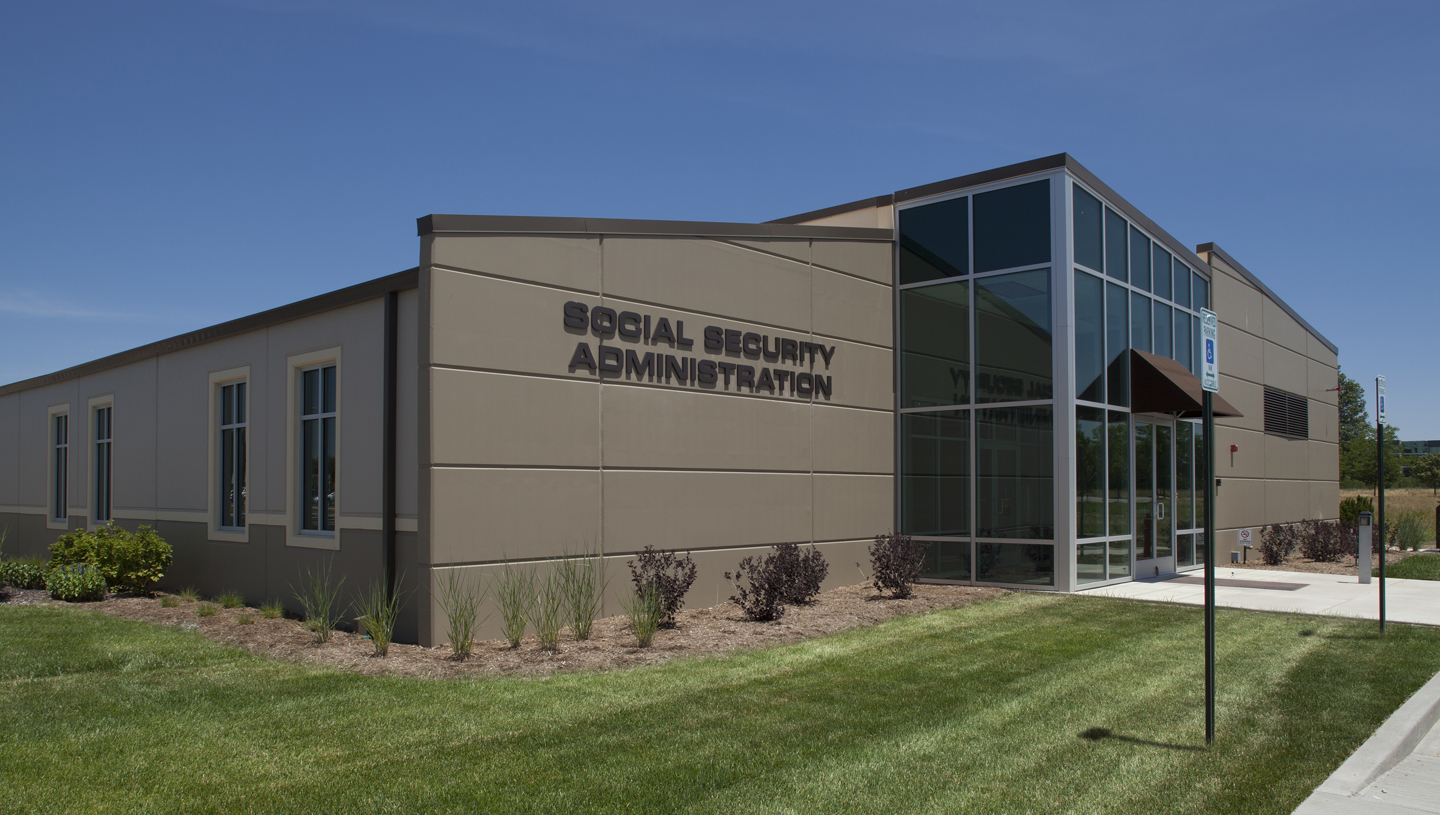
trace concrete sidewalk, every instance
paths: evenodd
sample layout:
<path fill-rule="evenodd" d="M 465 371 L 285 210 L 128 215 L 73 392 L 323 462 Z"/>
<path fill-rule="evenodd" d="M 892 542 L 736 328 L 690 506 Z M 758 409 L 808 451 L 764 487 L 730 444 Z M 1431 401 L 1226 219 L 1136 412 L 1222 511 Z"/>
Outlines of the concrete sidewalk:
<path fill-rule="evenodd" d="M 1360 583 L 1357 575 L 1339 575 L 1236 568 L 1228 567 L 1215 569 L 1217 579 L 1216 604 L 1223 607 L 1347 617 L 1378 620 L 1379 580 L 1375 577 L 1369 585 Z M 1197 605 L 1204 603 L 1203 569 L 1180 574 L 1082 590 L 1082 594 Z M 1440 581 L 1387 579 L 1387 621 L 1440 626 Z M 1421 557 L 1440 557 L 1432 553 Z"/>

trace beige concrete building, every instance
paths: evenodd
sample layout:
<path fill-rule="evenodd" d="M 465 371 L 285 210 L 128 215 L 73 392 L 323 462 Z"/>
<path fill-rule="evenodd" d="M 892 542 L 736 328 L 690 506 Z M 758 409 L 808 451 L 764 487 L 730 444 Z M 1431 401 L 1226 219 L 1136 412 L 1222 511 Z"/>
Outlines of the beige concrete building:
<path fill-rule="evenodd" d="M 932 543 L 926 579 L 1058 590 L 1192 568 L 1205 557 L 1199 505 L 1203 440 L 1181 402 L 1198 366 L 1199 309 L 1212 298 L 1222 318 L 1222 395 L 1245 415 L 1221 427 L 1216 440 L 1240 445 L 1234 463 L 1221 456 L 1220 529 L 1272 521 L 1336 514 L 1335 403 L 1335 349 L 1238 264 L 1209 244 L 1195 255 L 1065 154 L 765 224 L 434 215 L 420 219 L 418 268 L 0 389 L 0 526 L 9 529 L 6 554 L 40 554 L 67 528 L 151 523 L 175 546 L 175 565 L 161 585 L 289 601 L 304 571 L 329 563 L 351 589 L 395 577 L 409 599 L 399 638 L 432 643 L 444 638 L 433 590 L 453 572 L 480 581 L 506 559 L 538 566 L 585 547 L 604 553 L 612 580 L 607 613 L 630 586 L 624 562 L 645 546 L 692 551 L 700 573 L 687 601 L 708 606 L 731 595 L 722 572 L 778 542 L 814 544 L 830 559 L 832 585 L 860 582 L 869 539 L 895 529 Z M 1285 401 L 1284 434 L 1266 433 L 1265 387 L 1308 401 L 1308 440 L 1296 439 L 1296 405 Z"/>

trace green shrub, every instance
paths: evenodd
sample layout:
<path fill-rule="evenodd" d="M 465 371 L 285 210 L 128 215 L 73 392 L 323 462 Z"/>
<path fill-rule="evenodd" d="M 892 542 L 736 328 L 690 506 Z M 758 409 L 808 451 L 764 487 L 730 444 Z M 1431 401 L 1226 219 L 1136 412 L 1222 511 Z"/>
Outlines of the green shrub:
<path fill-rule="evenodd" d="M 161 598 L 160 605 L 163 608 L 169 608 L 178 607 L 180 603 L 179 598 L 172 596 L 166 596 Z"/>
<path fill-rule="evenodd" d="M 244 604 L 244 598 L 239 592 L 230 591 L 218 595 L 215 599 L 223 608 L 230 609 L 242 607 Z"/>
<path fill-rule="evenodd" d="M 395 625 L 402 606 L 402 593 L 398 587 L 404 581 L 402 576 L 396 578 L 397 588 L 394 592 L 389 592 L 383 582 L 376 581 L 360 599 L 357 610 L 364 623 L 364 632 L 368 634 L 372 642 L 376 656 L 385 657 L 388 653 L 388 648 L 392 641 Z"/>
<path fill-rule="evenodd" d="M 636 637 L 638 647 L 645 648 L 650 646 L 657 631 L 661 627 L 664 617 L 664 598 L 661 590 L 655 583 L 645 583 L 637 593 L 627 593 L 621 598 L 622 606 L 632 631 Z"/>
<path fill-rule="evenodd" d="M 50 546 L 51 567 L 87 563 L 97 566 L 111 588 L 147 593 L 151 585 L 162 577 L 173 561 L 172 547 L 149 527 L 142 525 L 132 534 L 110 521 L 92 531 L 78 530 L 65 534 Z"/>
<path fill-rule="evenodd" d="M 29 557 L 16 560 L 10 560 L 0 561 L 0 582 L 21 589 L 42 589 L 46 587 L 46 578 L 49 568 L 41 558 Z"/>
<path fill-rule="evenodd" d="M 53 568 L 46 576 L 45 587 L 54 599 L 71 602 L 85 602 L 102 600 L 106 592 L 106 582 L 103 573 L 93 564 L 74 564 Z"/>
<path fill-rule="evenodd" d="M 215 616 L 219 609 L 213 604 L 208 602 L 204 602 L 199 604 L 196 610 L 197 617 L 206 617 Z"/>
<path fill-rule="evenodd" d="M 463 661 L 473 653 L 475 629 L 484 621 L 479 619 L 479 610 L 487 593 L 470 580 L 459 569 L 450 569 L 438 586 L 436 600 L 447 620 L 447 640 L 451 647 L 453 658 Z"/>
<path fill-rule="evenodd" d="M 278 619 L 284 616 L 284 608 L 278 600 L 269 599 L 260 606 L 260 613 L 263 618 L 270 619 Z"/>
<path fill-rule="evenodd" d="M 301 590 L 296 590 L 291 586 L 303 608 L 306 627 L 315 633 L 320 643 L 328 642 L 336 624 L 343 615 L 343 610 L 339 604 L 340 587 L 344 581 L 343 576 L 337 584 L 332 578 L 331 566 L 328 561 L 325 566 L 314 571 L 307 571 Z"/>
<path fill-rule="evenodd" d="M 1368 496 L 1352 496 L 1341 501 L 1339 505 L 1339 514 L 1341 523 L 1348 528 L 1357 527 L 1359 511 L 1369 511 L 1373 515 L 1375 510 L 1373 500 Z"/>

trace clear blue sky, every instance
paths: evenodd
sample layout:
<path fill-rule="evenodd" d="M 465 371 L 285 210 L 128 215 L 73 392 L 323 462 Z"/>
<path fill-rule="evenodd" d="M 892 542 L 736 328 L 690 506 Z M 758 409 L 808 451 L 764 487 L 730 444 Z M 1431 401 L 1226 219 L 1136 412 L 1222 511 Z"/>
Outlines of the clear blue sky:
<path fill-rule="evenodd" d="M 416 265 L 415 218 L 428 212 L 761 221 L 1058 152 L 1069 152 L 1185 244 L 1217 241 L 1341 348 L 1341 367 L 1368 386 L 1378 372 L 1388 376 L 1392 418 L 1404 438 L 1440 438 L 1436 321 L 1440 316 L 1435 239 L 1440 236 L 1440 45 L 1440 4 L 1433 2 L 985 3 L 447 3 L 302 0 L 179 3 L 6 3 L 0 18 L 0 382 L 11 382 Z"/>

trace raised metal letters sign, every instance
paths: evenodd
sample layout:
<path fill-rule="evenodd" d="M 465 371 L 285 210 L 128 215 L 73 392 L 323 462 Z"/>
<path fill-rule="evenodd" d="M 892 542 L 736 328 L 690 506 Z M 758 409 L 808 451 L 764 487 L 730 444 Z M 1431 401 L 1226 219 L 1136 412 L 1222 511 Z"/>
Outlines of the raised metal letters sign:
<path fill-rule="evenodd" d="M 1202 308 L 1201 313 L 1202 346 L 1201 353 L 1201 382 L 1203 390 L 1211 392 L 1218 392 L 1219 388 L 1218 369 L 1218 318 L 1216 314 L 1208 309 Z"/>
<path fill-rule="evenodd" d="M 600 340 L 594 349 L 589 341 L 578 341 L 568 365 L 571 372 L 584 368 L 593 374 L 693 386 L 710 390 L 739 391 L 784 396 L 803 397 L 831 398 L 833 386 L 831 375 L 813 370 L 819 361 L 827 372 L 837 347 L 791 337 L 764 335 L 711 325 L 703 328 L 703 349 L 721 359 L 709 359 L 645 349 L 661 345 L 680 353 L 693 350 L 695 340 L 686 336 L 684 321 L 649 315 L 571 301 L 564 304 L 564 328 L 572 334 L 593 334 Z M 773 367 L 744 364 L 743 359 L 771 363 Z M 606 339 L 619 341 L 632 348 L 606 344 Z"/>

